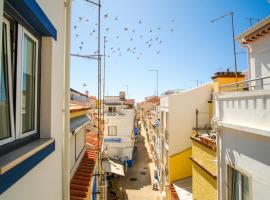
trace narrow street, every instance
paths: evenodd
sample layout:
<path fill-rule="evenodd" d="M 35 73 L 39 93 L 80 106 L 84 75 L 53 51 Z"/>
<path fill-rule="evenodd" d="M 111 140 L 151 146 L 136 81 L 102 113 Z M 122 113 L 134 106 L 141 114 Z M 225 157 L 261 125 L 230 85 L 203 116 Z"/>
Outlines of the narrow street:
<path fill-rule="evenodd" d="M 146 135 L 144 128 L 141 129 L 141 134 L 138 139 L 138 146 L 135 159 L 135 162 L 132 168 L 129 168 L 125 177 L 120 177 L 113 180 L 113 187 L 115 190 L 119 190 L 122 188 L 121 200 L 156 200 L 159 195 L 159 191 L 153 191 L 154 175 L 154 165 L 151 158 L 152 158 L 151 153 L 149 146 L 147 142 Z"/>

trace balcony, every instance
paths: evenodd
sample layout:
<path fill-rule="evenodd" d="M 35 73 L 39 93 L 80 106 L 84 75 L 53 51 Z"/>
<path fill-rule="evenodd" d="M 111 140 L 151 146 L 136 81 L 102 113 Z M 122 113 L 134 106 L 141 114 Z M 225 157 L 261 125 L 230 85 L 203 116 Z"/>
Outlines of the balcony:
<path fill-rule="evenodd" d="M 219 125 L 230 128 L 241 130 L 247 132 L 270 136 L 270 76 L 265 77 L 224 85 L 219 88 L 219 92 L 214 95 L 215 101 L 216 119 Z"/>

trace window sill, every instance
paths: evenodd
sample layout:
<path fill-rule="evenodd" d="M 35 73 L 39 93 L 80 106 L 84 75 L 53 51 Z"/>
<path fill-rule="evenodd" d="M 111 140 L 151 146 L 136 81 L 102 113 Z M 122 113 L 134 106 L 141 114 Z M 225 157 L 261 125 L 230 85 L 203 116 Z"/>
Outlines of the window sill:
<path fill-rule="evenodd" d="M 31 142 L 15 150 L 0 157 L 0 194 L 2 193 L 22 177 L 27 173 L 34 167 L 51 153 L 55 150 L 55 140 L 51 138 L 49 139 L 38 139 Z"/>

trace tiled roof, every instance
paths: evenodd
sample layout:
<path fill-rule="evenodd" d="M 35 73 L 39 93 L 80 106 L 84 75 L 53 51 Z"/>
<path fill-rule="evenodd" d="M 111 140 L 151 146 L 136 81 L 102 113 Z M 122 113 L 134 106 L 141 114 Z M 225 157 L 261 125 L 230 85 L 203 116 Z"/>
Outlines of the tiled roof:
<path fill-rule="evenodd" d="M 98 134 L 96 132 L 90 131 L 86 134 L 86 143 L 92 146 L 93 146 L 96 151 L 101 147 L 103 138 L 103 134 L 100 133 L 99 136 L 100 137 L 99 140 L 99 146 L 98 145 Z"/>
<path fill-rule="evenodd" d="M 70 102 L 70 111 L 71 113 L 79 111 L 87 110 L 91 108 L 86 106 L 85 106 L 76 102 L 77 103 L 73 102 Z"/>
<path fill-rule="evenodd" d="M 245 44 L 249 44 L 262 37 L 270 33 L 270 14 L 269 16 L 259 22 L 241 34 L 236 38 L 240 41 L 240 43 Z"/>
<path fill-rule="evenodd" d="M 178 195 L 173 184 L 170 184 L 169 188 L 171 193 L 171 197 L 173 197 L 170 199 L 175 200 L 180 200 Z"/>
<path fill-rule="evenodd" d="M 70 200 L 86 200 L 89 191 L 89 187 L 91 182 L 91 177 L 92 177 L 95 165 L 96 157 L 97 154 L 96 151 L 88 150 L 87 149 L 72 179 L 70 183 Z"/>
<path fill-rule="evenodd" d="M 99 134 L 100 140 L 100 145 L 98 145 L 98 134 L 93 132 L 88 132 L 86 135 L 86 143 L 89 144 L 95 148 L 93 149 L 87 149 L 83 158 L 78 168 L 71 181 L 70 186 L 70 200 L 86 200 L 86 198 L 88 194 L 88 190 L 91 183 L 91 177 L 92 177 L 95 165 L 95 162 L 97 158 L 99 146 L 100 148 L 102 143 L 103 134 Z"/>

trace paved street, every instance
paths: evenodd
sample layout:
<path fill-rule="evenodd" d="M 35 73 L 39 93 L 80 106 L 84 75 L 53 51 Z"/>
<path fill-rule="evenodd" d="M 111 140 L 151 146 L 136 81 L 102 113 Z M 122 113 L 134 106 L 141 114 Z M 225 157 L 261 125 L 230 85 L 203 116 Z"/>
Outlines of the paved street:
<path fill-rule="evenodd" d="M 152 190 L 154 181 L 154 165 L 152 162 L 150 149 L 148 145 L 144 129 L 143 128 L 141 134 L 138 139 L 138 146 L 136 154 L 135 163 L 133 167 L 128 169 L 126 176 L 113 180 L 113 188 L 116 189 L 123 188 L 122 199 L 129 200 L 156 200 L 160 192 Z M 130 179 L 136 179 L 135 181 L 131 181 Z"/>

